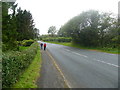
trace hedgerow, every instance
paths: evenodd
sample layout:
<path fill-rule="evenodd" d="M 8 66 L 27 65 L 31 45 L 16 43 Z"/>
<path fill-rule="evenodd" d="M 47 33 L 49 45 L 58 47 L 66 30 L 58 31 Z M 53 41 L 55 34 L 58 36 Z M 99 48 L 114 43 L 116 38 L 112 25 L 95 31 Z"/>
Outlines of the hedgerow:
<path fill-rule="evenodd" d="M 21 44 L 24 46 L 30 46 L 33 42 L 34 44 L 34 40 L 30 39 L 31 40 L 23 40 Z"/>
<path fill-rule="evenodd" d="M 71 42 L 72 40 L 72 38 L 68 37 L 51 37 L 49 38 L 44 38 L 43 41 L 50 41 L 63 42 Z"/>
<path fill-rule="evenodd" d="M 2 84 L 3 88 L 11 87 L 11 86 L 19 80 L 19 77 L 25 70 L 30 64 L 34 58 L 37 52 L 38 47 L 38 43 L 36 42 L 34 43 L 27 49 L 22 51 L 23 52 L 14 51 L 7 53 L 3 53 L 2 56 L 2 66 L 3 64 L 2 71 Z"/>

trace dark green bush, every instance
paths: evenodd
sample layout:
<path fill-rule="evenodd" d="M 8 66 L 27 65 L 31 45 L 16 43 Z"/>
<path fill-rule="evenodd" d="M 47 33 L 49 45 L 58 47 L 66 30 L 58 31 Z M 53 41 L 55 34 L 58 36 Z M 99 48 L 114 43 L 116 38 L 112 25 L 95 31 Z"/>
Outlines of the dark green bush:
<path fill-rule="evenodd" d="M 15 51 L 13 51 L 5 53 L 2 54 L 2 63 L 3 67 L 2 68 L 2 84 L 3 88 L 10 87 L 15 83 L 16 83 L 19 78 L 19 77 L 30 64 L 34 58 L 37 52 L 38 47 L 38 43 L 33 43 L 29 48 L 21 52 Z"/>
<path fill-rule="evenodd" d="M 12 50 L 17 51 L 18 49 L 18 44 L 15 40 L 14 42 L 10 43 L 12 42 L 2 43 L 2 51 L 5 52 L 9 50 Z"/>
<path fill-rule="evenodd" d="M 6 51 L 8 47 L 6 47 L 8 46 L 2 43 L 2 51 Z"/>

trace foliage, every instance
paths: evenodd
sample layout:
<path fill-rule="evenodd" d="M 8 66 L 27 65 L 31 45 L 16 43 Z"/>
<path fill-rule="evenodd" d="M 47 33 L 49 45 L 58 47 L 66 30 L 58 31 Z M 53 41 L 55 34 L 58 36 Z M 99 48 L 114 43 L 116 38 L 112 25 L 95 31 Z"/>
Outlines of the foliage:
<path fill-rule="evenodd" d="M 3 88 L 10 87 L 11 87 L 12 84 L 16 83 L 19 79 L 19 77 L 30 64 L 33 60 L 37 52 L 38 47 L 38 43 L 34 43 L 30 46 L 31 47 L 21 52 L 15 51 L 13 51 L 5 53 L 2 54 L 2 66 L 3 64 L 2 71 L 2 84 Z"/>
<path fill-rule="evenodd" d="M 22 46 L 30 46 L 33 42 L 34 44 L 34 40 L 30 39 L 31 40 L 23 40 L 22 42 Z"/>
<path fill-rule="evenodd" d="M 17 40 L 16 36 L 17 38 L 16 24 L 16 17 L 14 13 L 15 11 L 15 9 L 17 5 L 13 5 L 14 3 L 13 2 L 9 3 L 3 2 L 2 5 L 2 40 L 3 44 L 6 48 L 6 50 L 10 49 L 14 49 L 19 47 L 16 45 L 16 38 Z M 11 9 L 13 13 L 12 14 L 8 14 L 8 9 Z"/>
<path fill-rule="evenodd" d="M 2 44 L 4 48 L 3 47 L 3 51 L 12 50 L 18 50 L 18 46 L 17 41 L 21 41 L 25 39 L 34 39 L 38 37 L 39 35 L 39 31 L 36 27 L 35 29 L 34 21 L 32 17 L 32 14 L 30 12 L 25 10 L 21 10 L 21 8 L 17 9 L 17 4 L 16 4 L 13 2 L 2 2 L 2 40 L 3 44 Z M 10 9 L 11 13 L 8 12 Z"/>
<path fill-rule="evenodd" d="M 50 28 L 49 26 L 48 34 L 51 34 L 51 36 L 54 36 L 57 31 L 56 32 L 56 27 L 55 26 L 51 26 Z"/>
<path fill-rule="evenodd" d="M 39 34 L 39 31 L 36 27 L 35 29 L 34 21 L 32 17 L 32 15 L 29 11 L 23 10 L 22 11 L 20 7 L 17 11 L 16 17 L 17 23 L 17 29 L 18 35 L 17 40 L 20 41 L 24 40 L 25 39 L 32 39 L 37 38 Z"/>
<path fill-rule="evenodd" d="M 105 52 L 110 53 L 116 54 L 120 54 L 120 52 L 118 48 L 117 48 L 103 47 L 104 48 L 100 47 L 89 47 L 88 45 L 88 47 L 80 45 L 81 44 L 72 43 L 74 42 L 52 42 L 54 41 L 50 42 L 52 41 L 46 41 L 49 43 L 59 44 L 62 45 L 72 47 L 83 49 L 95 51 Z"/>
<path fill-rule="evenodd" d="M 83 12 L 79 15 L 74 17 L 67 22 L 67 23 L 62 26 L 58 32 L 58 35 L 61 36 L 68 37 L 72 37 L 73 41 L 76 43 L 86 46 L 92 46 L 96 47 L 98 46 L 102 47 L 106 47 L 110 46 L 111 48 L 110 44 L 114 45 L 113 44 L 113 42 L 116 48 L 118 44 L 120 44 L 120 41 L 119 43 L 116 41 L 114 39 L 117 35 L 117 38 L 119 34 L 118 33 L 119 30 L 117 26 L 118 25 L 116 17 L 113 17 L 113 14 L 109 13 L 101 13 L 97 11 L 92 10 L 88 10 L 90 11 Z"/>
<path fill-rule="evenodd" d="M 19 51 L 21 51 L 25 50 L 29 48 L 29 46 L 27 47 L 23 46 L 19 46 Z"/>
<path fill-rule="evenodd" d="M 39 47 L 36 55 L 34 59 L 30 65 L 22 75 L 21 74 L 20 79 L 15 85 L 14 84 L 12 88 L 37 88 L 36 81 L 39 76 L 40 69 L 41 65 L 40 67 L 41 60 L 40 56 L 41 57 L 40 51 Z"/>
<path fill-rule="evenodd" d="M 48 38 L 44 38 L 41 40 L 46 41 L 50 41 L 63 42 L 71 42 L 72 38 L 68 37 L 50 37 Z"/>

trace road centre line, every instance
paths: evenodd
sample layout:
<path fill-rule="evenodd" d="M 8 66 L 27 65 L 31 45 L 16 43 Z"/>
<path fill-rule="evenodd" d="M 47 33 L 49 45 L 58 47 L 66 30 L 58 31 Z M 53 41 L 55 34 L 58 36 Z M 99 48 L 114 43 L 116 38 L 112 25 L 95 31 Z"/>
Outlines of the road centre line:
<path fill-rule="evenodd" d="M 86 57 L 88 56 L 84 55 L 74 52 L 72 52 L 71 50 L 65 49 L 66 51 L 70 51 L 73 53 L 78 55 L 88 58 Z"/>
<path fill-rule="evenodd" d="M 97 61 L 103 63 L 116 67 L 120 67 L 120 66 L 113 64 L 100 60 L 93 59 L 95 60 L 93 61 Z"/>
<path fill-rule="evenodd" d="M 119 68 L 117 67 L 120 67 L 120 66 L 113 64 L 100 60 L 94 59 L 94 61 L 96 61 L 109 65 Z M 84 57 L 88 58 L 88 56 L 84 55 L 74 52 L 71 51 L 71 50 L 65 49 L 66 51 L 70 51 L 73 53 Z"/>
<path fill-rule="evenodd" d="M 71 50 L 65 49 L 66 51 L 70 51 Z"/>
<path fill-rule="evenodd" d="M 72 53 L 82 56 L 88 58 L 86 57 L 88 56 L 84 55 L 74 52 L 72 52 Z"/>

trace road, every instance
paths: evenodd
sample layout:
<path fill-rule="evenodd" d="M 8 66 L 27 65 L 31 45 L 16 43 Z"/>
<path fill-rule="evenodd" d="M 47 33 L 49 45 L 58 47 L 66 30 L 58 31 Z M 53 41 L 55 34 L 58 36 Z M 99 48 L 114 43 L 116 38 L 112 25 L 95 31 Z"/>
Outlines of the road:
<path fill-rule="evenodd" d="M 86 50 L 69 47 L 61 45 L 55 44 L 53 44 L 47 43 L 47 50 L 51 55 L 54 59 L 56 63 L 57 63 L 69 85 L 72 88 L 117 88 L 118 86 L 118 67 L 119 69 L 118 62 L 118 55 L 116 54 L 112 54 L 101 52 Z"/>
<path fill-rule="evenodd" d="M 42 61 L 40 73 L 40 76 L 37 80 L 36 84 L 38 88 L 68 88 L 67 84 L 65 83 L 63 77 L 62 77 L 57 69 L 51 59 L 51 57 L 49 57 L 49 53 L 48 55 L 47 51 L 41 50 Z"/>

